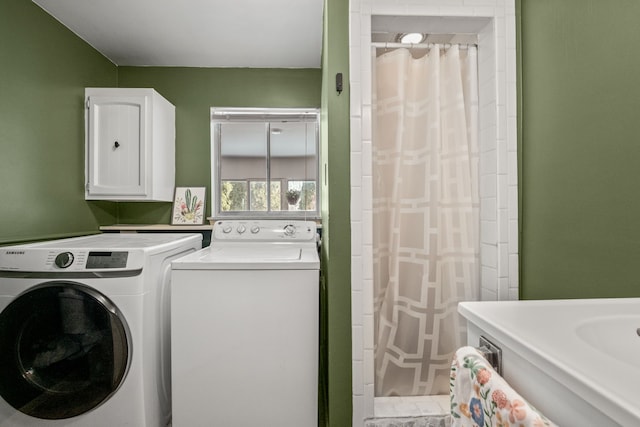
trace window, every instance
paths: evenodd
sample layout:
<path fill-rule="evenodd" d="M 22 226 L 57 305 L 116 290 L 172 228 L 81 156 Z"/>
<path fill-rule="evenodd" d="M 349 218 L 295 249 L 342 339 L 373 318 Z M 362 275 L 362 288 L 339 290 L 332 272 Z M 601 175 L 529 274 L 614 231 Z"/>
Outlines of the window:
<path fill-rule="evenodd" d="M 318 182 L 319 113 L 317 109 L 246 109 L 212 108 L 212 198 L 215 204 L 214 217 L 244 216 L 255 217 L 298 217 L 317 218 L 320 198 Z"/>

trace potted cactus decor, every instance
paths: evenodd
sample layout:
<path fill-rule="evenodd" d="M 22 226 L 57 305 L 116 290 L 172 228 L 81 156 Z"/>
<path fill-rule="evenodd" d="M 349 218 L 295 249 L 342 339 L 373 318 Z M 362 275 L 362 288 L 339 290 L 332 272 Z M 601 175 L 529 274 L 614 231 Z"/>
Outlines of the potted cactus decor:
<path fill-rule="evenodd" d="M 285 196 L 287 200 L 290 205 L 295 205 L 299 201 L 300 195 L 300 190 L 290 189 L 285 194 Z"/>
<path fill-rule="evenodd" d="M 172 224 L 176 225 L 189 224 L 203 224 L 204 215 L 205 187 L 193 187 L 189 188 L 181 187 L 177 187 L 174 202 L 172 220 Z"/>

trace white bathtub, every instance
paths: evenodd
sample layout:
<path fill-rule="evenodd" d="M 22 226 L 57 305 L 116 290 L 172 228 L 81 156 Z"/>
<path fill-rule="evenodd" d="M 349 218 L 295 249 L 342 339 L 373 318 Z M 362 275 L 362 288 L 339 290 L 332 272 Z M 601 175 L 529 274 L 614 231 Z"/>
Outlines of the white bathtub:
<path fill-rule="evenodd" d="M 537 301 L 468 302 L 459 304 L 459 311 L 468 321 L 468 344 L 477 347 L 479 336 L 484 335 L 503 350 L 503 377 L 524 397 L 550 419 L 562 427 L 581 426 L 640 426 L 640 338 L 637 331 L 640 326 L 640 298 Z"/>

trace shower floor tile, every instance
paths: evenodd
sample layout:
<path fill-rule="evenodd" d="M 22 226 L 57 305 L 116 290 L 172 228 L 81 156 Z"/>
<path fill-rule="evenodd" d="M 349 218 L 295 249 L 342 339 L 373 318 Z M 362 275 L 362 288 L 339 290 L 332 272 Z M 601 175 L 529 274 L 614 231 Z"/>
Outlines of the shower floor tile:
<path fill-rule="evenodd" d="M 450 400 L 449 395 L 439 395 L 437 396 L 413 396 L 391 397 L 376 397 L 374 403 L 374 414 L 375 418 L 410 417 L 436 416 L 447 415 L 450 413 Z"/>

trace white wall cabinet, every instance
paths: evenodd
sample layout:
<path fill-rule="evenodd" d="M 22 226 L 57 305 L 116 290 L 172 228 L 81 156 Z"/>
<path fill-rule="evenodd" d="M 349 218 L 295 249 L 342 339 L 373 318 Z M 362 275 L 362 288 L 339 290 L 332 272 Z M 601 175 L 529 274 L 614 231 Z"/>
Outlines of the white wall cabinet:
<path fill-rule="evenodd" d="M 172 201 L 175 183 L 175 107 L 153 89 L 107 88 L 85 88 L 85 153 L 86 157 L 85 174 L 85 199 L 90 200 L 138 201 Z"/>

